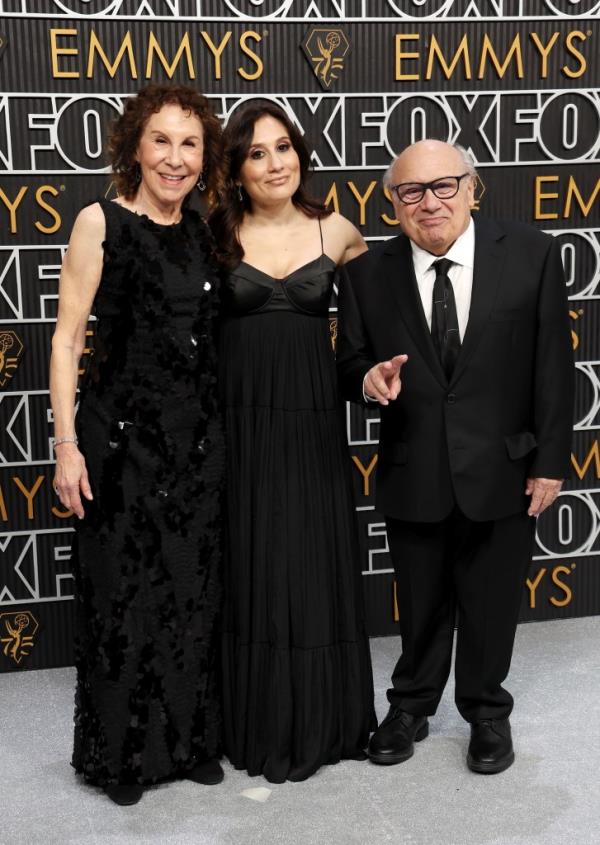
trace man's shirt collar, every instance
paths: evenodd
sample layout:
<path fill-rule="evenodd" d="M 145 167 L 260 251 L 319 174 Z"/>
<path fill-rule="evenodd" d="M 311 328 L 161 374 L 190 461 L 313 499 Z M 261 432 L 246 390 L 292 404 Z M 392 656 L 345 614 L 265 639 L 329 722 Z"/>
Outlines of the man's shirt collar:
<path fill-rule="evenodd" d="M 468 227 L 456 240 L 444 256 L 436 256 L 420 247 L 411 240 L 411 246 L 414 268 L 417 279 L 421 278 L 432 266 L 434 262 L 443 257 L 447 258 L 454 263 L 472 269 L 474 264 L 475 230 L 473 218 L 471 217 Z"/>

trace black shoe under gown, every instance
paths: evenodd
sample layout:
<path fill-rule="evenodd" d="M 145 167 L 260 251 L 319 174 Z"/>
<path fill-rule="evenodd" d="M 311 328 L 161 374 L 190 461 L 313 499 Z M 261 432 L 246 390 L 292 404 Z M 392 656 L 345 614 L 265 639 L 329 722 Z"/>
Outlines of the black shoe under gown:
<path fill-rule="evenodd" d="M 223 305 L 226 316 L 221 334 L 221 391 L 224 397 L 227 452 L 227 549 L 224 576 L 225 601 L 223 653 L 224 747 L 234 766 L 276 782 L 306 779 L 324 764 L 347 758 L 360 759 L 374 723 L 373 692 L 369 646 L 364 626 L 360 558 L 349 476 L 350 467 L 329 330 L 328 311 L 335 271 L 333 260 L 323 254 L 280 281 L 243 262 L 224 282 Z"/>
<path fill-rule="evenodd" d="M 196 764 L 219 755 L 221 722 L 216 676 L 215 620 L 220 598 L 219 490 L 224 462 L 223 440 L 217 412 L 215 354 L 212 331 L 215 309 L 215 285 L 206 226 L 196 212 L 185 210 L 181 224 L 161 226 L 112 202 L 101 201 L 107 224 L 104 269 L 95 302 L 95 352 L 84 381 L 77 421 L 81 449 L 87 462 L 94 500 L 85 504 L 86 517 L 78 524 L 74 566 L 76 585 L 77 642 L 76 647 L 77 685 L 73 765 L 91 784 L 147 783 L 184 774 Z"/>

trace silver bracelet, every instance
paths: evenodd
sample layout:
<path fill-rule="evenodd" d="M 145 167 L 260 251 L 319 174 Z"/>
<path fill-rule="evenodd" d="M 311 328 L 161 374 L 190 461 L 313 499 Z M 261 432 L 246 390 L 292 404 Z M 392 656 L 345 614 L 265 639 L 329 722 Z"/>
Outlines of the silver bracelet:
<path fill-rule="evenodd" d="M 64 443 L 74 443 L 76 446 L 78 443 L 78 437 L 64 437 L 62 438 L 53 438 L 53 449 L 57 448 L 55 447 Z"/>

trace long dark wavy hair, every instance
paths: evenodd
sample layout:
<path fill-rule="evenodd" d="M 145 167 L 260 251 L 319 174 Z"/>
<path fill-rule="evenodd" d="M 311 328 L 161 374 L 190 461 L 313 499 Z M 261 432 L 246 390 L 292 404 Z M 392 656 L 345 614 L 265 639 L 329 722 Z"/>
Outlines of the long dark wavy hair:
<path fill-rule="evenodd" d="M 298 156 L 300 165 L 300 179 L 298 188 L 292 197 L 292 202 L 310 218 L 327 216 L 332 212 L 308 193 L 306 183 L 310 174 L 310 153 L 304 138 L 283 109 L 271 101 L 258 100 L 241 107 L 230 119 L 223 136 L 226 172 L 224 188 L 217 205 L 210 216 L 209 221 L 217 243 L 216 257 L 222 265 L 229 269 L 238 265 L 243 258 L 244 252 L 239 239 L 239 229 L 245 213 L 252 210 L 252 203 L 246 191 L 238 189 L 241 168 L 247 158 L 251 145 L 256 122 L 263 117 L 272 117 L 283 125 L 294 149 Z"/>
<path fill-rule="evenodd" d="M 179 85 L 149 84 L 140 90 L 137 95 L 126 100 L 123 112 L 113 123 L 108 139 L 108 158 L 113 170 L 117 192 L 126 199 L 131 200 L 139 188 L 139 167 L 136 162 L 135 155 L 145 126 L 152 114 L 157 113 L 166 105 L 179 105 L 183 111 L 195 114 L 202 124 L 204 148 L 203 163 L 203 178 L 206 185 L 206 197 L 209 205 L 222 189 L 223 177 L 221 124 L 213 112 L 206 97 L 191 87 Z"/>

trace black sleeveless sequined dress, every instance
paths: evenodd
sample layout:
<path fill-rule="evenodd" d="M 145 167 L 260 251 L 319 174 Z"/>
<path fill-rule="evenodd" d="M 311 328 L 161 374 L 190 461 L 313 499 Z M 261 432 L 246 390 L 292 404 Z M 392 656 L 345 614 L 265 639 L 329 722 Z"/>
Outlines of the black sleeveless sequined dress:
<path fill-rule="evenodd" d="M 96 314 L 95 353 L 83 382 L 77 424 L 80 446 L 86 460 L 95 500 L 85 503 L 85 519 L 77 525 L 74 569 L 76 582 L 77 680 L 73 765 L 90 783 L 149 783 L 183 774 L 197 763 L 220 755 L 221 718 L 216 679 L 215 619 L 220 598 L 220 494 L 224 449 L 216 392 L 216 357 L 213 340 L 216 295 L 207 228 L 198 214 L 185 209 L 181 223 L 165 227 L 109 201 L 100 200 L 106 219 L 105 262 L 92 313 Z"/>
<path fill-rule="evenodd" d="M 324 253 L 280 281 L 243 262 L 228 277 L 221 292 L 225 318 L 221 333 L 220 365 L 227 447 L 227 549 L 224 573 L 223 705 L 225 750 L 234 766 L 274 782 L 304 780 L 324 764 L 347 758 L 362 759 L 370 728 L 374 729 L 373 690 L 369 646 L 363 621 L 361 569 L 349 474 L 349 461 L 328 322 L 328 311 L 336 266 Z"/>

